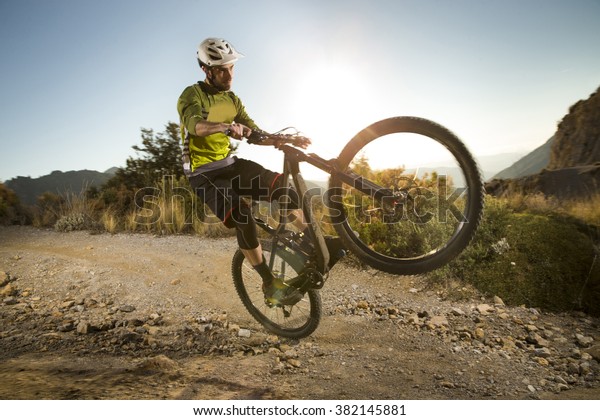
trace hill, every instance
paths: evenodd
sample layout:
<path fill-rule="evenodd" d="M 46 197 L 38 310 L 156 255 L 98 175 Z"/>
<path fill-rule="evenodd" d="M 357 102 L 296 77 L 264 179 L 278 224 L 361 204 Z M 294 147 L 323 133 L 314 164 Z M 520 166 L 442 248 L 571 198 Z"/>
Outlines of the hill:
<path fill-rule="evenodd" d="M 92 186 L 100 187 L 114 175 L 111 171 L 101 172 L 90 170 L 80 170 L 78 171 L 53 171 L 51 174 L 35 178 L 19 176 L 9 180 L 4 184 L 16 193 L 22 204 L 31 205 L 35 204 L 38 197 L 47 191 L 56 194 L 63 194 L 68 192 L 79 193 Z"/>
<path fill-rule="evenodd" d="M 528 155 L 529 159 L 523 162 L 523 166 L 533 170 L 536 160 L 542 162 L 550 149 L 547 165 L 539 172 L 532 174 L 524 174 L 518 171 L 507 173 L 516 178 L 502 179 L 498 176 L 486 184 L 486 190 L 492 195 L 501 196 L 513 193 L 530 194 L 541 193 L 547 196 L 553 196 L 559 199 L 585 199 L 600 193 L 600 88 L 586 100 L 579 101 L 570 107 L 568 114 L 562 119 L 557 128 L 557 132 L 545 145 Z"/>
<path fill-rule="evenodd" d="M 492 178 L 503 179 L 508 179 L 517 178 L 538 173 L 548 165 L 550 161 L 551 148 L 555 138 L 553 135 L 548 141 L 517 161 L 513 164 L 494 175 Z"/>

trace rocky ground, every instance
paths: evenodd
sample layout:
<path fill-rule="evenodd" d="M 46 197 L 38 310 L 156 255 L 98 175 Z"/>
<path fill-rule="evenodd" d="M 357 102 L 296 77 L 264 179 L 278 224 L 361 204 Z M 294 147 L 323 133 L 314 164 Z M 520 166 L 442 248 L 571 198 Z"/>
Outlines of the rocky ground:
<path fill-rule="evenodd" d="M 372 270 L 361 270 L 347 263 L 337 264 L 322 292 L 324 315 L 318 330 L 306 340 L 283 340 L 266 333 L 245 311 L 234 290 L 230 275 L 230 261 L 236 246 L 234 238 L 206 239 L 189 236 L 155 236 L 138 234 L 94 235 L 84 232 L 62 233 L 25 227 L 0 228 L 0 395 L 5 399 L 465 399 L 600 399 L 600 349 L 599 320 L 580 313 L 550 314 L 535 308 L 505 306 L 500 297 L 485 298 L 470 289 L 449 285 L 439 289 L 428 285 L 423 279 L 392 276 Z"/>

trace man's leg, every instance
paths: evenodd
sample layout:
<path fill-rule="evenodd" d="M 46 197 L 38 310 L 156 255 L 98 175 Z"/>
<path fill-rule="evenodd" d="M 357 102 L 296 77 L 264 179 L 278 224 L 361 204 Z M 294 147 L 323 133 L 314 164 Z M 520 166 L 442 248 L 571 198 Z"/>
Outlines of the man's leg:
<path fill-rule="evenodd" d="M 247 261 L 254 267 L 255 267 L 262 263 L 263 261 L 262 247 L 261 247 L 259 243 L 259 246 L 253 249 L 244 249 L 240 248 L 241 251 L 244 255 Z"/>
<path fill-rule="evenodd" d="M 271 271 L 263 255 L 263 251 L 257 236 L 256 224 L 249 213 L 250 209 L 246 206 L 241 206 L 232 210 L 231 215 L 236 228 L 239 247 L 241 251 L 252 266 L 262 279 L 263 287 L 263 291 L 267 302 L 273 305 L 293 305 L 302 299 L 303 293 L 286 285 L 281 278 L 275 277 Z"/>

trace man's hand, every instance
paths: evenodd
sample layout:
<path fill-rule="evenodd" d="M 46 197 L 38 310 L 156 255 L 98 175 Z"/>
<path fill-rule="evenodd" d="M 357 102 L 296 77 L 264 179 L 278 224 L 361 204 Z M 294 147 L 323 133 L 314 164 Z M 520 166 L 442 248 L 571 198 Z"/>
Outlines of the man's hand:
<path fill-rule="evenodd" d="M 234 123 L 230 124 L 228 129 L 226 132 L 227 135 L 237 140 L 242 140 L 240 139 L 247 138 L 252 132 L 252 130 L 248 127 L 242 124 L 237 123 Z"/>
<path fill-rule="evenodd" d="M 305 149 L 311 144 L 311 140 L 309 138 L 302 136 L 294 136 L 292 141 L 290 142 L 295 146 L 304 149 Z"/>
<path fill-rule="evenodd" d="M 290 144 L 300 148 L 305 149 L 311 144 L 311 140 L 307 137 L 296 134 L 280 134 L 282 133 L 270 134 L 259 130 L 251 131 L 251 136 L 247 136 L 249 144 L 255 144 L 267 146 L 273 146 L 278 148 L 285 144 Z"/>

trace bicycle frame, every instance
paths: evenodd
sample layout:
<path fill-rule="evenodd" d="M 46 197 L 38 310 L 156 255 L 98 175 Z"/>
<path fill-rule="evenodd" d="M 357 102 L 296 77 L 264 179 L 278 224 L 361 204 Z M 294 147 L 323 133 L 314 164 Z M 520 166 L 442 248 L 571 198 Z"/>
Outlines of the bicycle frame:
<path fill-rule="evenodd" d="M 352 185 L 358 190 L 379 200 L 383 200 L 395 196 L 393 191 L 379 186 L 354 173 L 341 171 L 337 167 L 337 159 L 326 160 L 315 154 L 307 154 L 292 146 L 285 144 L 277 147 L 284 153 L 284 164 L 283 173 L 284 185 L 287 185 L 289 179 L 292 178 L 292 182 L 301 200 L 301 210 L 310 233 L 314 239 L 314 244 L 316 251 L 316 269 L 323 276 L 327 274 L 329 267 L 330 255 L 321 229 L 313 214 L 308 189 L 299 169 L 299 162 L 306 162 L 330 174 L 337 177 L 345 183 Z M 282 204 L 278 220 L 279 224 L 277 228 L 270 227 L 267 222 L 257 219 L 257 224 L 272 235 L 283 233 L 287 220 L 288 209 L 287 202 Z M 329 200 L 329 194 L 325 194 Z"/>
<path fill-rule="evenodd" d="M 243 251 L 236 251 L 232 263 L 232 274 L 236 291 L 251 315 L 271 332 L 289 338 L 301 338 L 310 335 L 318 326 L 323 311 L 318 289 L 323 287 L 332 266 L 347 252 L 351 252 L 362 262 L 377 270 L 396 275 L 410 275 L 427 273 L 448 263 L 468 246 L 481 219 L 484 194 L 477 164 L 463 142 L 447 129 L 432 121 L 416 117 L 392 117 L 374 123 L 362 130 L 349 141 L 336 159 L 326 160 L 314 154 L 307 154 L 303 150 L 311 141 L 298 133 L 284 134 L 284 130 L 271 134 L 254 130 L 247 140 L 252 144 L 272 145 L 283 153 L 283 187 L 292 187 L 299 196 L 297 200 L 280 200 L 278 216 L 271 213 L 262 221 L 255 217 L 257 224 L 269 234 L 269 240 L 262 242 L 268 265 L 274 275 L 286 285 L 303 293 L 303 297 L 294 304 L 272 304 L 265 299 L 261 277 L 248 266 Z M 461 185 L 448 195 L 446 175 L 440 175 L 441 182 L 427 174 L 400 176 L 405 166 L 367 171 L 372 182 L 353 171 L 356 157 L 366 156 L 366 152 L 380 149 L 370 147 L 371 142 L 388 135 L 401 133 L 416 134 L 454 161 Z M 328 217 L 337 235 L 328 237 L 321 229 L 321 221 L 313 211 L 312 199 L 299 167 L 303 161 L 330 175 L 329 187 L 323 198 Z M 304 217 L 306 236 L 289 227 L 293 216 Z M 410 155 L 400 162 L 411 165 Z M 426 225 L 436 214 L 438 220 Z M 450 212 L 454 219 L 448 219 L 446 212 Z M 291 207 L 298 208 L 293 215 Z M 305 246 L 308 240 L 313 247 Z M 283 195 L 293 194 L 286 190 Z"/>

